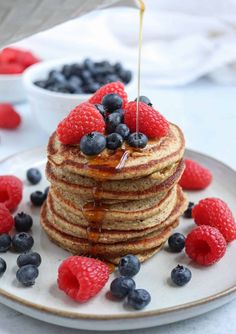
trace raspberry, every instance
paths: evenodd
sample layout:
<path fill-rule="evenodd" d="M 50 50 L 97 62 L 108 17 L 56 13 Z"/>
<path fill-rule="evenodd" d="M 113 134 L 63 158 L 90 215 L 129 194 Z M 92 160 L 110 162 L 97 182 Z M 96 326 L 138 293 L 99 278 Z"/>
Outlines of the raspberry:
<path fill-rule="evenodd" d="M 96 259 L 78 256 L 71 256 L 62 262 L 58 270 L 58 287 L 63 291 L 70 297 L 75 300 L 82 303 L 94 296 L 103 288 L 109 277 L 109 269 L 107 265 L 99 260 Z"/>
<path fill-rule="evenodd" d="M 192 160 L 186 159 L 185 162 L 185 169 L 183 174 L 179 182 L 179 183 L 183 189 L 188 190 L 199 190 L 204 189 L 211 183 L 212 179 L 212 175 L 210 171 L 206 168 L 202 166 L 198 163 L 197 162 Z"/>
<path fill-rule="evenodd" d="M 9 211 L 4 204 L 0 203 L 0 234 L 8 233 L 12 228 L 14 224 L 14 220 Z"/>
<path fill-rule="evenodd" d="M 158 138 L 166 136 L 169 130 L 169 124 L 167 120 L 157 111 L 148 105 L 142 102 L 139 102 L 139 131 L 145 135 L 150 138 Z M 128 103 L 125 109 L 124 120 L 125 124 L 130 128 L 131 132 L 137 132 L 136 125 L 136 117 L 137 103 L 134 101 Z"/>
<path fill-rule="evenodd" d="M 12 105 L 7 103 L 1 103 L 0 106 L 0 128 L 9 129 L 13 129 L 17 128 L 20 124 L 21 123 L 21 119 L 20 115 L 16 112 Z"/>
<path fill-rule="evenodd" d="M 192 230 L 187 236 L 185 244 L 185 249 L 188 256 L 196 262 L 201 265 L 207 266 L 213 264 L 218 261 L 224 256 L 226 249 L 226 242 L 223 236 L 218 229 L 210 226 L 202 225 Z"/>
<path fill-rule="evenodd" d="M 14 176 L 8 175 L 3 175 L 5 176 L 0 176 L 0 203 L 4 204 L 9 210 L 12 210 L 16 208 L 20 202 L 22 198 L 23 186 L 21 180 Z"/>
<path fill-rule="evenodd" d="M 24 70 L 24 66 L 20 64 L 16 63 L 0 63 L 0 74 L 19 74 L 23 72 Z"/>
<path fill-rule="evenodd" d="M 88 102 L 84 102 L 79 105 L 73 110 L 70 113 L 64 120 L 60 122 L 57 128 L 57 134 L 60 141 L 64 144 L 78 144 L 83 136 L 89 133 L 94 131 L 99 132 L 103 134 L 105 131 L 105 124 L 104 120 L 102 116 L 96 108 L 95 106 Z"/>
<path fill-rule="evenodd" d="M 103 86 L 95 92 L 93 96 L 89 99 L 89 102 L 93 104 L 101 104 L 103 97 L 108 94 L 114 93 L 120 96 L 123 100 L 122 108 L 124 108 L 126 105 L 128 100 L 127 95 L 127 94 L 124 90 L 124 84 L 118 81 L 116 82 L 109 83 Z"/>
<path fill-rule="evenodd" d="M 200 201 L 192 210 L 192 215 L 197 225 L 209 225 L 214 227 L 218 229 L 222 234 L 227 242 L 233 241 L 236 237 L 236 225 L 231 211 L 227 204 L 223 201 L 217 198 L 207 198 Z"/>

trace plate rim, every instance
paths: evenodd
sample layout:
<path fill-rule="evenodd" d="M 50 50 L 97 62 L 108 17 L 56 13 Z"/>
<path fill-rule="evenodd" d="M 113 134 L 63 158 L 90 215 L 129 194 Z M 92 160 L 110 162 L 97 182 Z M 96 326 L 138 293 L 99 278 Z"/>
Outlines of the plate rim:
<path fill-rule="evenodd" d="M 236 293 L 236 283 L 234 285 L 224 290 L 217 293 L 204 298 L 199 299 L 195 301 L 171 307 L 166 307 L 160 310 L 145 311 L 139 312 L 123 313 L 115 315 L 101 315 L 64 311 L 34 303 L 27 301 L 24 299 L 11 294 L 0 288 L 0 296 L 12 302 L 15 302 L 19 305 L 29 308 L 31 308 L 35 311 L 43 312 L 51 315 L 56 316 L 72 319 L 83 320 L 114 320 L 131 319 L 140 318 L 155 317 L 163 315 L 167 315 L 179 311 L 183 311 L 187 309 L 191 309 L 200 306 L 213 302 Z M 196 150 L 189 149 L 185 149 L 185 154 L 189 152 L 190 153 L 196 154 L 208 159 L 210 159 L 230 170 L 231 172 L 236 174 L 236 170 L 225 163 L 211 156 L 212 155 L 205 154 Z M 45 150 L 45 146 L 40 146 L 33 148 L 24 150 L 20 152 L 14 153 L 0 160 L 0 165 L 9 160 L 15 157 L 20 156 L 27 153 L 34 152 L 38 150 Z"/>

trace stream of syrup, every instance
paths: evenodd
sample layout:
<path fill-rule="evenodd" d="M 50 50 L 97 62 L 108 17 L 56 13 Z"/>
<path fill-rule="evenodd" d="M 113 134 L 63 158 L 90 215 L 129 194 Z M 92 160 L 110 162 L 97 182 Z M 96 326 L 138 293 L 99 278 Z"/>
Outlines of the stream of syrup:
<path fill-rule="evenodd" d="M 84 167 L 91 169 L 92 178 L 98 179 L 97 183 L 93 190 L 93 201 L 85 203 L 82 210 L 84 216 L 88 223 L 87 232 L 87 236 L 90 246 L 89 254 L 93 257 L 99 256 L 99 250 L 97 245 L 99 241 L 102 230 L 102 225 L 107 212 L 109 209 L 109 205 L 103 203 L 102 199 L 103 185 L 103 181 L 111 178 L 111 175 L 118 173 L 123 169 L 127 160 L 132 152 L 132 148 L 122 148 L 105 156 L 97 156 L 89 161 L 88 165 Z M 139 28 L 138 57 L 138 68 L 137 91 L 136 125 L 136 132 L 139 132 L 139 109 L 140 87 L 141 53 L 142 39 L 143 17 L 145 6 L 142 0 L 139 0 L 140 6 L 139 17 L 140 15 Z M 115 266 L 111 263 L 107 263 L 111 272 L 115 271 Z M 99 170 L 94 168 L 95 167 L 99 166 Z"/>

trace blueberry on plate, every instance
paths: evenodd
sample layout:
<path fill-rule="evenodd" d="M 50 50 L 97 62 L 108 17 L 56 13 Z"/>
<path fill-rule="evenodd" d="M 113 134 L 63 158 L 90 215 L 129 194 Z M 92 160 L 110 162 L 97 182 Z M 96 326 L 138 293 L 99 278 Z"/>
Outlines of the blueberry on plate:
<path fill-rule="evenodd" d="M 121 299 L 126 297 L 131 291 L 135 289 L 135 283 L 133 279 L 129 277 L 121 277 L 123 276 L 116 278 L 111 282 L 110 289 L 112 295 L 116 297 Z"/>
<path fill-rule="evenodd" d="M 36 265 L 34 266 L 39 267 L 41 263 L 41 255 L 36 252 L 29 252 L 27 253 L 23 253 L 19 255 L 17 259 L 17 263 L 18 267 L 20 267 L 31 264 L 32 265 Z"/>
<path fill-rule="evenodd" d="M 43 204 L 46 198 L 45 193 L 41 191 L 36 191 L 32 193 L 31 192 L 30 198 L 31 202 L 34 206 L 39 207 Z"/>
<path fill-rule="evenodd" d="M 88 134 L 83 136 L 81 139 L 80 144 L 80 149 L 85 155 L 92 156 L 97 155 L 103 151 L 106 147 L 106 137 L 103 135 L 97 132 L 92 132 Z"/>
<path fill-rule="evenodd" d="M 137 310 L 140 310 L 147 306 L 150 303 L 151 299 L 149 292 L 144 289 L 138 289 L 134 290 L 129 293 L 127 303 L 132 307 Z"/>
<path fill-rule="evenodd" d="M 179 286 L 183 286 L 188 283 L 191 279 L 192 275 L 190 270 L 188 268 L 181 265 L 176 265 L 178 266 L 174 268 L 171 273 L 171 278 L 174 283 Z"/>
<path fill-rule="evenodd" d="M 28 232 L 31 228 L 33 224 L 33 220 L 31 216 L 30 215 L 23 212 L 19 213 L 14 217 L 14 219 L 15 227 L 18 232 Z"/>
<path fill-rule="evenodd" d="M 30 265 L 26 265 L 18 269 L 16 276 L 17 280 L 23 285 L 29 287 L 27 286 L 31 286 L 35 284 L 35 279 L 38 277 L 39 273 L 38 269 L 36 266 L 32 265 L 28 264 Z"/>
<path fill-rule="evenodd" d="M 5 260 L 0 257 L 0 276 L 1 276 L 5 273 L 7 266 Z"/>
<path fill-rule="evenodd" d="M 194 206 L 194 203 L 193 202 L 189 202 L 188 205 L 188 207 L 185 211 L 183 215 L 185 218 L 192 218 L 192 210 Z"/>
<path fill-rule="evenodd" d="M 116 109 L 120 109 L 121 108 L 123 103 L 123 100 L 118 94 L 112 93 L 104 96 L 102 100 L 102 103 L 106 110 L 111 113 L 115 111 Z"/>
<path fill-rule="evenodd" d="M 114 133 L 117 126 L 121 123 L 122 119 L 122 115 L 119 113 L 113 112 L 115 113 L 112 113 L 107 117 L 106 122 L 106 129 L 107 133 Z"/>
<path fill-rule="evenodd" d="M 42 179 L 42 175 L 40 171 L 36 168 L 30 168 L 29 170 L 28 168 L 26 175 L 29 182 L 34 185 L 38 184 L 41 180 Z"/>
<path fill-rule="evenodd" d="M 140 132 L 139 133 L 135 132 L 135 133 L 130 134 L 127 140 L 128 145 L 132 147 L 139 148 L 143 148 L 147 145 L 148 139 L 146 135 Z"/>
<path fill-rule="evenodd" d="M 134 276 L 139 272 L 140 268 L 140 262 L 138 258 L 134 255 L 129 254 L 121 258 L 118 267 L 119 273 L 123 276 L 133 277 Z"/>
<path fill-rule="evenodd" d="M 29 251 L 33 246 L 34 245 L 34 241 L 33 237 L 28 234 L 29 233 L 22 232 L 17 234 L 12 238 L 12 245 L 14 249 L 17 253 L 21 253 Z"/>
<path fill-rule="evenodd" d="M 124 140 L 128 138 L 130 133 L 130 130 L 126 124 L 120 124 L 116 127 L 115 132 L 122 136 Z"/>
<path fill-rule="evenodd" d="M 139 98 L 139 102 L 142 102 L 150 106 L 151 108 L 152 106 L 152 104 L 149 98 L 145 96 L 140 96 Z M 137 98 L 134 100 L 137 101 Z"/>
<path fill-rule="evenodd" d="M 119 113 L 121 117 L 121 123 L 125 122 L 124 121 L 124 113 L 125 113 L 124 109 L 117 109 L 113 112 L 115 113 Z"/>
<path fill-rule="evenodd" d="M 176 252 L 180 252 L 184 249 L 185 245 L 185 236 L 183 234 L 179 233 L 175 233 L 171 235 L 168 240 L 168 244 L 171 251 Z"/>
<path fill-rule="evenodd" d="M 122 81 L 126 84 L 127 84 L 131 81 L 132 77 L 132 72 L 129 70 L 124 70 L 120 71 L 119 75 Z"/>
<path fill-rule="evenodd" d="M 12 241 L 10 236 L 7 234 L 1 234 L 0 237 L 0 253 L 6 252 L 11 246 L 11 241 Z"/>
<path fill-rule="evenodd" d="M 109 134 L 106 138 L 106 147 L 111 150 L 115 150 L 121 147 L 123 143 L 123 139 L 122 136 L 117 133 L 113 133 Z"/>

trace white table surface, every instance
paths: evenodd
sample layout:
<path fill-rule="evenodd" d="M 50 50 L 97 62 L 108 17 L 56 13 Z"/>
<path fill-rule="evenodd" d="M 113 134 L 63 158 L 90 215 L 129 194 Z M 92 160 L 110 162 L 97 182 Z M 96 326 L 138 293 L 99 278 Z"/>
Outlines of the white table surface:
<path fill-rule="evenodd" d="M 235 101 L 236 91 L 236 87 L 230 86 L 217 86 L 205 80 L 202 80 L 185 88 L 171 89 L 149 89 L 143 93 L 150 97 L 154 104 L 170 120 L 180 125 L 184 131 L 187 143 L 187 147 L 193 149 L 206 153 L 226 163 L 236 169 L 236 132 L 235 128 L 236 122 Z M 154 333 L 197 334 L 203 333 L 214 334 L 219 334 L 234 333 L 236 328 L 236 300 L 217 310 L 211 312 L 202 316 L 175 324 L 150 329 L 133 331 L 136 333 L 150 334 Z M 23 150 L 46 144 L 48 135 L 38 127 L 28 105 L 19 103 L 16 107 L 23 117 L 23 125 L 16 131 L 0 131 L 0 158 L 2 159 L 10 155 Z M 27 334 L 56 333 L 66 333 L 70 334 L 93 333 L 83 331 L 73 330 L 62 328 L 37 321 L 12 310 L 0 304 L 0 334 L 21 333 Z M 133 94 L 135 97 L 135 90 Z"/>

